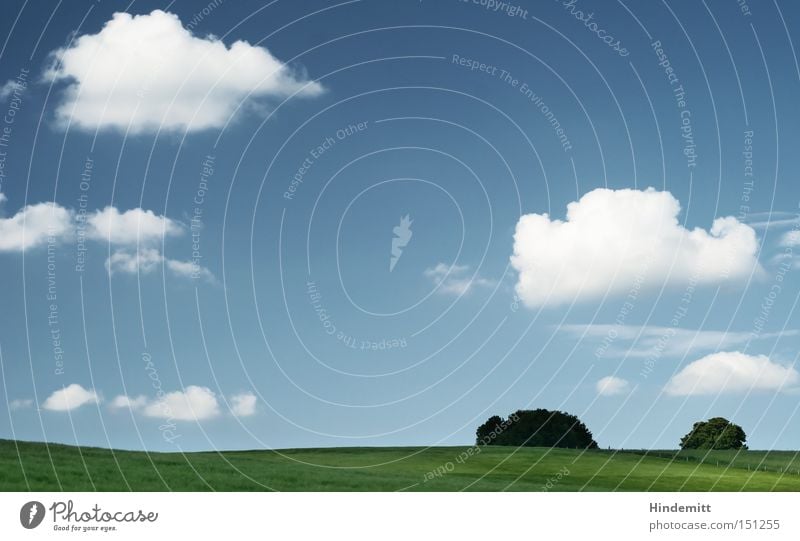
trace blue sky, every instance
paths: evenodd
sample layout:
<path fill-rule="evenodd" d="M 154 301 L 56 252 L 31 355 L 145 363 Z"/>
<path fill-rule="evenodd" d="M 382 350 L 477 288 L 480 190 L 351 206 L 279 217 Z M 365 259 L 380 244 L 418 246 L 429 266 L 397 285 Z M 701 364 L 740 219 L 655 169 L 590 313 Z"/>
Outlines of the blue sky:
<path fill-rule="evenodd" d="M 798 336 L 798 119 L 797 6 L 787 1 L 747 6 L 722 1 L 497 3 L 452 0 L 363 2 L 74 3 L 47 8 L 14 1 L 4 8 L 0 71 L 3 121 L 0 144 L 0 346 L 2 354 L 0 437 L 155 450 L 363 445 L 451 445 L 472 443 L 475 429 L 487 416 L 538 406 L 566 410 L 583 419 L 601 446 L 673 448 L 696 420 L 722 415 L 744 426 L 752 449 L 800 447 Z"/>

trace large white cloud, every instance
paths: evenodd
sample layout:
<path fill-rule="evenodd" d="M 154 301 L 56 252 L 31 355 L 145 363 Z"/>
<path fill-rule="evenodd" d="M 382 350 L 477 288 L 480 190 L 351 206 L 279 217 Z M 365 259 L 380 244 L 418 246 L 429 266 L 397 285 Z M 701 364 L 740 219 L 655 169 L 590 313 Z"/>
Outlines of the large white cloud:
<path fill-rule="evenodd" d="M 7 218 L 0 217 L 0 252 L 6 252 L 19 251 L 34 248 L 52 242 L 59 242 L 72 231 L 72 214 L 69 210 L 54 203 L 43 202 L 26 206 L 19 210 L 14 216 Z M 0 203 L 5 202 L 5 196 L 0 193 Z"/>
<path fill-rule="evenodd" d="M 164 394 L 160 399 L 154 400 L 145 406 L 143 411 L 146 416 L 167 419 L 184 421 L 201 420 L 212 418 L 220 414 L 219 404 L 215 393 L 206 387 L 190 385 L 186 387 L 184 391 L 176 391 Z"/>
<path fill-rule="evenodd" d="M 704 357 L 691 363 L 670 379 L 665 388 L 666 393 L 672 395 L 692 395 L 717 394 L 725 392 L 741 392 L 751 390 L 768 390 L 775 391 L 796 385 L 800 382 L 800 374 L 792 367 L 779 364 L 772 361 L 765 355 L 754 356 L 739 352 L 718 352 Z"/>
<path fill-rule="evenodd" d="M 688 230 L 679 223 L 680 203 L 668 192 L 660 192 L 650 188 L 646 190 L 623 189 L 619 190 L 597 189 L 585 194 L 579 201 L 568 204 L 565 221 L 550 218 L 547 214 L 527 214 L 519 219 L 514 237 L 514 252 L 510 261 L 519 274 L 516 292 L 528 307 L 564 304 L 574 300 L 597 299 L 607 293 L 621 293 L 636 287 L 651 287 L 663 284 L 685 284 L 695 281 L 699 284 L 717 284 L 726 280 L 746 277 L 754 270 L 761 271 L 756 257 L 758 245 L 755 230 L 732 217 L 717 218 L 709 231 L 699 228 Z"/>
<path fill-rule="evenodd" d="M 54 63 L 45 76 L 49 79 L 70 81 L 63 98 L 56 111 L 57 120 L 85 129 L 113 128 L 138 132 L 158 129 L 173 130 L 177 129 L 200 130 L 222 126 L 245 99 L 273 96 L 285 96 L 299 91 L 299 95 L 313 96 L 323 92 L 320 84 L 307 81 L 303 73 L 297 73 L 277 59 L 265 48 L 251 45 L 245 41 L 236 41 L 228 47 L 216 37 L 199 38 L 183 27 L 177 15 L 155 9 L 151 14 L 133 15 L 116 12 L 97 34 L 86 34 L 77 38 L 70 47 L 53 51 Z"/>
<path fill-rule="evenodd" d="M 48 397 L 42 405 L 43 409 L 54 411 L 70 411 L 86 404 L 95 403 L 99 403 L 100 399 L 96 392 L 92 389 L 84 389 L 80 384 L 70 384 L 70 385 L 54 392 Z"/>
<path fill-rule="evenodd" d="M 109 242 L 120 245 L 131 245 L 151 243 L 169 236 L 175 236 L 183 233 L 183 227 L 178 223 L 165 216 L 157 215 L 152 211 L 139 208 L 135 208 L 122 212 L 111 205 L 86 216 L 87 236 L 94 239 Z"/>

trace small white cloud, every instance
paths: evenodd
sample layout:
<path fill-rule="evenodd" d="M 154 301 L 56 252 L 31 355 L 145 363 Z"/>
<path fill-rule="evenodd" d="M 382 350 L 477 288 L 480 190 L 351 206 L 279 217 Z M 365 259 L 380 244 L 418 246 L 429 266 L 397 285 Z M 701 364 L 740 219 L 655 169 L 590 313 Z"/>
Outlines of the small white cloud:
<path fill-rule="evenodd" d="M 565 221 L 550 218 L 548 214 L 526 214 L 518 220 L 514 237 L 514 252 L 510 262 L 519 274 L 516 291 L 527 306 L 560 305 L 576 300 L 599 299 L 607 293 L 617 294 L 627 292 L 636 284 L 643 289 L 663 285 L 684 285 L 694 281 L 699 284 L 718 284 L 727 280 L 747 278 L 753 271 L 763 272 L 756 258 L 758 246 L 755 230 L 733 217 L 717 218 L 709 231 L 698 228 L 689 231 L 678 222 L 680 203 L 668 192 L 658 192 L 649 187 L 645 191 L 630 189 L 615 190 L 597 189 L 584 195 L 579 201 L 569 203 Z"/>
<path fill-rule="evenodd" d="M 180 235 L 183 231 L 182 225 L 164 216 L 157 215 L 152 211 L 139 208 L 130 209 L 121 213 L 118 209 L 109 205 L 105 209 L 97 211 L 86 218 L 87 230 L 87 236 L 93 239 L 117 245 L 129 245 L 146 244 L 161 240 L 166 237 Z"/>
<path fill-rule="evenodd" d="M 599 395 L 610 396 L 622 394 L 629 390 L 629 383 L 627 380 L 613 376 L 607 376 L 600 379 L 596 384 L 596 389 Z"/>
<path fill-rule="evenodd" d="M 51 411 L 71 411 L 83 405 L 100 402 L 98 395 L 93 389 L 88 390 L 77 384 L 72 384 L 68 386 L 56 391 L 48 397 L 42 405 L 42 408 Z"/>
<path fill-rule="evenodd" d="M 800 382 L 800 374 L 792 367 L 773 362 L 765 355 L 752 356 L 739 352 L 721 352 L 711 354 L 691 363 L 670 379 L 665 388 L 667 394 L 680 396 L 712 394 L 758 390 L 778 391 Z"/>
<path fill-rule="evenodd" d="M 257 397 L 251 392 L 244 392 L 231 397 L 231 411 L 235 416 L 240 417 L 253 416 L 256 412 Z"/>
<path fill-rule="evenodd" d="M 152 400 L 145 406 L 143 411 L 146 416 L 158 418 L 185 421 L 203 420 L 215 417 L 220 414 L 219 405 L 215 393 L 206 387 L 190 385 L 186 387 L 184 391 L 176 391 L 165 394 L 158 399 Z"/>
<path fill-rule="evenodd" d="M 164 258 L 158 250 L 154 248 L 143 248 L 137 252 L 121 251 L 114 252 L 106 261 L 106 268 L 110 273 L 119 272 L 133 274 L 140 272 L 144 274 L 151 272 L 164 262 Z"/>
<path fill-rule="evenodd" d="M 211 271 L 192 261 L 183 261 L 165 257 L 154 245 L 165 238 L 183 234 L 184 228 L 180 223 L 164 216 L 157 215 L 153 211 L 136 208 L 121 212 L 112 205 L 93 213 L 76 216 L 73 211 L 54 203 L 37 203 L 23 208 L 10 218 L 0 218 L 0 252 L 16 252 L 52 243 L 58 243 L 74 234 L 77 227 L 84 226 L 86 238 L 97 241 L 107 242 L 120 247 L 105 261 L 106 269 L 112 272 L 132 273 L 148 273 L 163 264 L 174 276 L 204 280 L 214 283 L 216 279 Z M 6 201 L 6 196 L 0 192 L 0 205 Z"/>
<path fill-rule="evenodd" d="M 167 237 L 179 235 L 183 232 L 182 224 L 164 216 L 160 216 L 149 210 L 137 208 L 121 212 L 112 205 L 80 218 L 76 218 L 74 211 L 52 202 L 44 202 L 29 205 L 19 210 L 14 216 L 7 218 L 0 217 L 0 252 L 10 252 L 33 248 L 52 242 L 59 242 L 72 235 L 79 222 L 85 223 L 85 233 L 87 238 L 123 246 L 150 245 Z M 6 196 L 0 192 L 0 203 L 6 202 Z"/>
<path fill-rule="evenodd" d="M 11 79 L 1 86 L 0 87 L 0 100 L 5 100 L 13 94 L 19 96 L 24 93 L 27 88 L 27 84 L 21 83 L 15 79 Z"/>
<path fill-rule="evenodd" d="M 147 396 L 141 395 L 133 398 L 123 395 L 118 395 L 113 399 L 109 405 L 109 408 L 115 410 L 123 409 L 138 410 L 143 408 L 148 402 Z"/>
<path fill-rule="evenodd" d="M 782 235 L 780 245 L 786 247 L 795 247 L 800 246 L 800 230 L 796 229 L 792 229 Z"/>
<path fill-rule="evenodd" d="M 175 276 L 183 278 L 203 279 L 210 282 L 215 282 L 215 277 L 209 270 L 191 261 L 183 261 L 167 258 L 161 254 L 157 248 L 142 248 L 137 251 L 120 250 L 113 253 L 106 261 L 105 265 L 107 270 L 112 273 L 140 274 L 147 274 L 163 265 Z"/>
<path fill-rule="evenodd" d="M 9 408 L 11 411 L 30 408 L 33 404 L 33 399 L 16 399 L 9 402 Z"/>
<path fill-rule="evenodd" d="M 424 271 L 424 275 L 430 279 L 438 286 L 437 293 L 445 295 L 451 295 L 460 296 L 468 293 L 479 287 L 490 288 L 495 286 L 497 282 L 482 277 L 476 274 L 473 276 L 468 276 L 470 269 L 469 265 L 449 265 L 440 262 L 436 266 L 429 268 Z"/>
<path fill-rule="evenodd" d="M 165 263 L 167 267 L 175 276 L 196 279 L 202 279 L 208 282 L 216 282 L 216 279 L 212 272 L 206 268 L 192 261 L 184 261 L 165 258 Z"/>
<path fill-rule="evenodd" d="M 53 65 L 44 76 L 47 80 L 69 82 L 55 116 L 63 124 L 69 122 L 82 129 L 112 128 L 134 132 L 185 129 L 191 131 L 222 127 L 242 104 L 259 105 L 252 100 L 266 97 L 287 96 L 297 92 L 301 96 L 317 96 L 324 90 L 320 84 L 308 81 L 302 72 L 296 72 L 273 56 L 266 48 L 252 45 L 245 41 L 236 41 L 228 47 L 217 37 L 198 38 L 183 26 L 176 15 L 156 9 L 149 14 L 135 15 L 116 12 L 98 33 L 81 35 L 68 47 L 52 52 Z"/>
<path fill-rule="evenodd" d="M 13 217 L 7 218 L 0 217 L 0 252 L 14 252 L 34 248 L 50 242 L 59 242 L 71 233 L 72 215 L 70 211 L 56 204 L 44 202 L 26 206 L 17 212 Z M 5 196 L 1 196 L 0 202 L 5 201 Z"/>

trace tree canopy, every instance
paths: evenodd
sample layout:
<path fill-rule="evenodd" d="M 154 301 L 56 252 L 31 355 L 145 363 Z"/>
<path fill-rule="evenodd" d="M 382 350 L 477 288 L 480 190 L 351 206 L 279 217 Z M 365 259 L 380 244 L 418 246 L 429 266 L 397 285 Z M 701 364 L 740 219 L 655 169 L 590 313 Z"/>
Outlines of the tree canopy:
<path fill-rule="evenodd" d="M 746 435 L 743 429 L 739 426 L 721 417 L 716 417 L 708 420 L 694 423 L 692 430 L 680 440 L 681 449 L 710 449 L 718 450 L 725 449 L 747 449 L 745 443 L 746 439 Z"/>
<path fill-rule="evenodd" d="M 534 410 L 518 410 L 505 419 L 495 415 L 491 417 L 476 430 L 477 445 L 494 445 L 594 449 L 598 447 L 587 427 L 575 416 L 565 412 L 542 409 Z"/>

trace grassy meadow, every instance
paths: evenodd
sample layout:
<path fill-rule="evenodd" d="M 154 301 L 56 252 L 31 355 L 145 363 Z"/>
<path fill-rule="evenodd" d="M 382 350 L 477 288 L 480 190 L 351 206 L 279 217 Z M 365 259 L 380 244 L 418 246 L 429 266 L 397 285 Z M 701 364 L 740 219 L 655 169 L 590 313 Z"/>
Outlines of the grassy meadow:
<path fill-rule="evenodd" d="M 341 448 L 181 453 L 151 453 L 0 440 L 0 491 L 167 491 L 246 491 L 250 490 L 309 491 L 546 491 L 800 491 L 800 461 L 796 452 L 728 451 L 587 451 L 541 448 L 485 447 L 479 449 L 466 447 L 400 448 Z"/>

